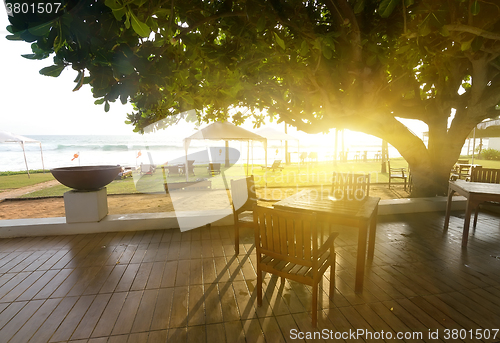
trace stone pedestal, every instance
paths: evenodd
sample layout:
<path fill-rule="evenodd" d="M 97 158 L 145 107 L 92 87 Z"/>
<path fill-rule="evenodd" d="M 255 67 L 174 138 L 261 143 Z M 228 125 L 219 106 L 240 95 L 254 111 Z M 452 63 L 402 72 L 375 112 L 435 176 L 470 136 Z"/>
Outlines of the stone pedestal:
<path fill-rule="evenodd" d="M 108 214 L 107 195 L 107 191 L 105 187 L 95 191 L 82 191 L 72 190 L 64 193 L 64 200 L 66 219 L 67 223 L 98 222 Z"/>

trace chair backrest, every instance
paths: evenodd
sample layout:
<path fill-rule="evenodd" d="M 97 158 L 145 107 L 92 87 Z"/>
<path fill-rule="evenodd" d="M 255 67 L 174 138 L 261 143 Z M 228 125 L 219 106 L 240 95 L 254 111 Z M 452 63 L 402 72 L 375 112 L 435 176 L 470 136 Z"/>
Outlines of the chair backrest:
<path fill-rule="evenodd" d="M 154 166 L 150 164 L 141 164 L 140 167 L 140 172 L 143 173 L 153 173 L 154 171 Z"/>
<path fill-rule="evenodd" d="M 394 176 L 398 176 L 396 175 L 400 174 L 400 176 L 405 177 L 405 168 L 399 167 L 391 167 L 390 162 L 390 160 L 387 160 L 388 170 L 390 175 L 392 171 L 394 174 Z"/>
<path fill-rule="evenodd" d="M 458 159 L 456 163 L 457 164 L 469 164 L 469 160 L 467 159 Z"/>
<path fill-rule="evenodd" d="M 271 168 L 276 168 L 280 166 L 281 162 L 281 160 L 274 160 L 274 161 Z"/>
<path fill-rule="evenodd" d="M 318 246 L 322 243 L 318 241 L 318 232 L 316 226 L 316 215 L 313 213 L 301 213 L 281 210 L 259 206 L 255 206 L 253 211 L 254 215 L 254 226 L 256 250 L 258 258 L 261 254 L 306 266 L 313 267 L 318 258 Z"/>
<path fill-rule="evenodd" d="M 251 210 L 257 202 L 257 198 L 256 194 L 254 178 L 253 175 L 242 179 L 231 180 L 231 194 L 233 209 L 236 212 L 241 212 L 245 210 Z"/>
<path fill-rule="evenodd" d="M 221 167 L 221 163 L 209 163 L 209 168 L 212 173 L 216 172 L 220 172 Z"/>
<path fill-rule="evenodd" d="M 480 166 L 473 166 L 471 172 L 470 181 L 472 182 L 495 183 L 500 183 L 500 169 L 486 168 L 484 168 Z"/>
<path fill-rule="evenodd" d="M 332 179 L 332 189 L 331 193 L 333 197 L 339 200 L 356 200 L 360 201 L 364 199 L 369 196 L 370 182 L 370 174 L 354 173 L 346 173 L 334 172 Z"/>

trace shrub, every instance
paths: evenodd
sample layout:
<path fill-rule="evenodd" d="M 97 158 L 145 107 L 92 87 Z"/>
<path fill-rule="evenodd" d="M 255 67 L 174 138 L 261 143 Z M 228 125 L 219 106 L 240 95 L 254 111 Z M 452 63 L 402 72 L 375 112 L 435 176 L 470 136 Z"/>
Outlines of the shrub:
<path fill-rule="evenodd" d="M 499 150 L 488 148 L 490 149 L 483 149 L 481 153 L 482 158 L 488 160 L 500 160 L 500 152 Z"/>

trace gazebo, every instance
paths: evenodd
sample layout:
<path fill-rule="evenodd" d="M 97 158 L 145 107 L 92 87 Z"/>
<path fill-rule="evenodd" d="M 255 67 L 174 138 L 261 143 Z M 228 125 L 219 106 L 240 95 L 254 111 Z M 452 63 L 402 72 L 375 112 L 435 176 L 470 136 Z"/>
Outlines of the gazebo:
<path fill-rule="evenodd" d="M 187 153 L 192 139 L 201 140 L 222 140 L 226 141 L 226 149 L 228 145 L 228 141 L 247 141 L 247 174 L 248 172 L 249 157 L 250 141 L 259 141 L 263 143 L 265 151 L 265 160 L 267 166 L 267 139 L 257 134 L 228 122 L 215 122 L 202 129 L 201 129 L 192 135 L 184 139 L 184 145 L 186 156 L 186 169 L 187 167 Z M 188 177 L 186 172 L 186 179 Z"/>
<path fill-rule="evenodd" d="M 19 135 L 13 134 L 9 132 L 6 132 L 0 131 L 0 143 L 19 143 L 21 146 L 23 151 L 26 168 L 28 175 L 28 177 L 30 177 L 28 164 L 27 161 L 25 149 L 25 143 L 38 143 L 40 147 L 41 156 L 42 164 L 42 169 L 46 169 L 44 168 L 43 155 L 42 146 L 40 141 Z"/>
<path fill-rule="evenodd" d="M 300 155 L 300 152 L 299 139 L 289 134 L 274 129 L 270 127 L 264 127 L 256 131 L 258 135 L 259 135 L 267 139 L 267 141 L 272 140 L 287 141 L 296 141 L 297 145 L 297 154 Z M 286 160 L 289 157 L 285 157 Z M 300 158 L 299 160 L 299 166 L 300 164 Z"/>

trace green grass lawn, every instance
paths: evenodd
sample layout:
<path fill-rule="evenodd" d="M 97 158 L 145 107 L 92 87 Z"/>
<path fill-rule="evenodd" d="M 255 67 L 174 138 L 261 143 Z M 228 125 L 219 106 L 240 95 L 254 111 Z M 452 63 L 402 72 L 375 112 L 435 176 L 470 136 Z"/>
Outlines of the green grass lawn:
<path fill-rule="evenodd" d="M 301 165 L 294 164 L 290 165 L 285 165 L 282 171 L 267 171 L 256 164 L 253 169 L 249 165 L 249 174 L 253 174 L 258 187 L 296 187 L 326 185 L 330 185 L 333 172 L 343 173 L 348 172 L 355 172 L 370 173 L 372 184 L 389 182 L 387 173 L 381 173 L 381 161 L 369 161 L 367 162 L 339 162 L 335 165 L 331 162 L 309 163 Z M 107 186 L 107 194 L 151 193 L 164 192 L 164 176 L 160 167 L 154 174 L 141 176 L 135 173 L 134 178 L 129 178 L 122 180 L 115 180 Z M 212 181 L 212 188 L 225 188 L 225 181 L 229 186 L 230 180 L 245 177 L 246 173 L 246 165 L 237 165 L 230 168 L 221 168 L 223 175 L 209 176 L 206 165 L 195 165 L 194 171 L 196 175 L 189 175 L 188 181 L 194 181 L 205 178 Z M 50 173 L 43 174 L 33 174 L 30 180 L 26 175 L 16 175 L 0 176 L 0 190 L 17 188 L 54 179 Z M 35 197 L 60 196 L 70 189 L 61 185 L 26 194 L 24 197 Z M 489 168 L 495 168 L 500 169 L 500 161 L 481 160 L 475 159 L 474 163 Z M 407 163 L 403 158 L 391 159 L 391 167 L 407 167 Z M 178 175 L 166 177 L 167 183 L 186 182 L 185 176 Z"/>
<path fill-rule="evenodd" d="M 0 176 L 0 192 L 8 190 L 16 189 L 28 186 L 30 186 L 47 181 L 54 180 L 54 178 L 50 172 L 44 173 L 38 173 L 30 174 L 30 177 L 26 174 L 4 175 Z"/>
<path fill-rule="evenodd" d="M 283 187 L 314 186 L 326 184 L 330 184 L 333 172 L 370 172 L 372 183 L 387 182 L 387 174 L 380 174 L 381 162 L 354 162 L 338 163 L 335 167 L 331 161 L 330 162 L 308 163 L 300 166 L 296 164 L 284 165 L 283 171 L 267 171 L 259 165 L 249 166 L 248 173 L 254 175 L 258 187 Z M 160 167 L 154 174 L 140 176 L 136 173 L 133 178 L 129 178 L 122 180 L 115 180 L 107 186 L 107 194 L 151 193 L 164 192 L 164 179 L 169 183 L 183 182 L 187 180 L 185 176 L 164 176 Z M 229 185 L 231 179 L 238 179 L 246 176 L 247 165 L 237 165 L 230 168 L 221 168 L 223 174 L 210 177 L 206 165 L 195 165 L 194 171 L 196 175 L 190 175 L 187 181 L 196 181 L 200 179 L 209 179 L 212 183 L 212 188 L 225 188 L 225 182 Z M 61 185 L 52 187 L 27 194 L 23 197 L 37 197 L 60 196 L 70 189 Z M 406 162 L 402 159 L 395 159 L 390 161 L 394 167 L 406 167 Z"/>

